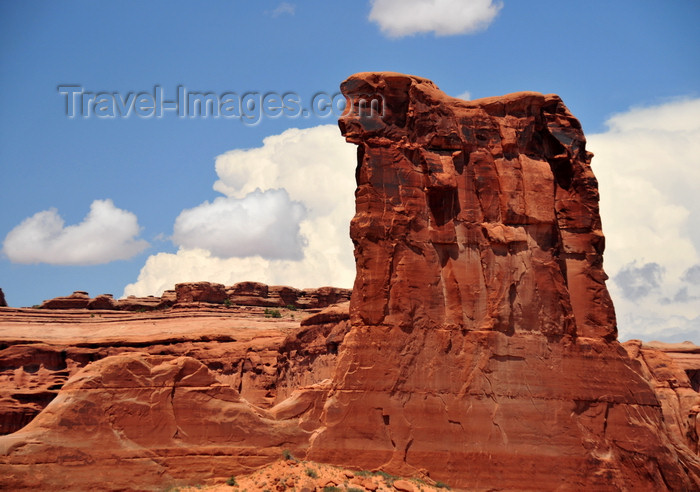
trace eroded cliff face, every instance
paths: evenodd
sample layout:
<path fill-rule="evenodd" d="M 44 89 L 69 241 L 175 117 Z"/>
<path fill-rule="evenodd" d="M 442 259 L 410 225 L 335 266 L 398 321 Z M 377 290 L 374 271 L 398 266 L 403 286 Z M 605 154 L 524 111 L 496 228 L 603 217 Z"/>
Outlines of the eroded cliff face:
<path fill-rule="evenodd" d="M 699 486 L 700 462 L 685 444 L 664 434 L 660 403 L 639 368 L 617 342 L 614 310 L 606 288 L 602 260 L 604 243 L 598 211 L 598 194 L 581 126 L 557 96 L 529 92 L 467 102 L 444 95 L 430 80 L 395 73 L 363 73 L 352 76 L 340 86 L 356 109 L 339 121 L 347 140 L 358 145 L 356 213 L 351 225 L 358 271 L 351 301 L 352 330 L 346 337 L 322 419 L 326 426 L 313 437 L 309 457 L 409 474 L 428 469 L 432 477 L 460 487 L 551 489 L 561 487 L 608 489 L 689 489 Z M 380 115 L 360 114 L 367 99 L 381 100 Z"/>
<path fill-rule="evenodd" d="M 606 277 L 602 268 L 603 237 L 598 209 L 597 183 L 590 168 L 591 157 L 580 125 L 557 96 L 527 92 L 469 102 L 444 96 L 429 80 L 395 74 L 360 74 L 343 82 L 345 95 L 356 100 L 377 93 L 383 101 L 384 117 L 356 117 L 356 113 L 340 120 L 341 129 L 347 140 L 358 145 L 357 212 L 351 226 L 357 264 L 353 316 L 358 324 L 497 331 L 508 334 L 536 332 L 554 336 L 567 335 L 612 339 L 616 337 L 615 313 L 604 283 Z"/>

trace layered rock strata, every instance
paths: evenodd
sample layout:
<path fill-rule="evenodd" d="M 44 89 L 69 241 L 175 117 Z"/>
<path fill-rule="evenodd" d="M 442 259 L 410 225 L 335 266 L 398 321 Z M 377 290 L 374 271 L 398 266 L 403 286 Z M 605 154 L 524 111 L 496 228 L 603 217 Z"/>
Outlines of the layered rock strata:
<path fill-rule="evenodd" d="M 156 484 L 196 483 L 213 476 L 221 478 L 257 468 L 278 458 L 285 448 L 299 455 L 312 432 L 287 421 L 278 421 L 272 413 L 251 405 L 231 386 L 222 382 L 201 363 L 190 357 L 165 357 L 134 353 L 109 357 L 86 366 L 67 383 L 58 396 L 42 413 L 23 429 L 0 440 L 0 453 L 12 455 L 12 466 L 0 465 L 2 487 L 14 490 L 24 489 L 45 490 L 49 484 L 61 490 L 164 490 Z"/>
<path fill-rule="evenodd" d="M 321 309 L 336 303 L 349 301 L 351 290 L 329 286 L 309 289 L 299 289 L 287 286 L 269 286 L 263 283 L 246 281 L 228 287 L 221 284 L 209 282 L 189 282 L 177 284 L 174 290 L 165 290 L 161 296 L 152 296 L 142 297 L 130 296 L 124 299 L 114 300 L 112 294 L 103 294 L 91 299 L 86 291 L 76 291 L 69 295 L 46 300 L 38 308 L 50 310 L 75 309 L 138 311 L 149 311 L 166 309 L 171 307 L 182 308 L 190 308 L 205 304 L 214 304 L 231 306 L 290 307 L 298 309 Z"/>
<path fill-rule="evenodd" d="M 674 441 L 688 447 L 697 454 L 699 453 L 700 415 L 700 347 L 688 342 L 681 344 L 668 344 L 657 342 L 645 344 L 638 340 L 632 340 L 622 344 L 630 356 L 640 363 L 643 375 L 651 384 L 661 405 L 665 430 Z"/>
<path fill-rule="evenodd" d="M 287 398 L 297 387 L 315 384 L 331 377 L 335 364 L 338 348 L 348 327 L 348 302 L 338 306 L 334 305 L 309 316 L 308 312 L 282 309 L 280 318 L 269 318 L 260 307 L 232 307 L 225 310 L 202 307 L 145 313 L 63 310 L 55 312 L 9 308 L 0 311 L 0 435 L 17 431 L 33 420 L 59 393 L 68 380 L 89 364 L 107 357 L 137 352 L 173 357 L 190 356 L 203 364 L 222 382 L 232 386 L 251 404 L 267 409 Z"/>
<path fill-rule="evenodd" d="M 285 450 L 302 457 L 317 426 L 342 337 L 335 325 L 347 330 L 348 305 L 328 308 L 308 317 L 308 313 L 283 309 L 281 318 L 268 318 L 261 307 L 197 308 L 148 313 L 64 310 L 54 311 L 7 308 L 0 309 L 0 433 L 13 433 L 0 437 L 0 488 L 11 490 L 36 490 L 51 487 L 63 490 L 162 490 L 176 486 L 225 481 L 228 477 L 250 471 L 280 458 Z"/>
<path fill-rule="evenodd" d="M 559 487 L 604 490 L 688 490 L 699 487 L 700 460 L 687 446 L 667 434 L 661 404 L 639 367 L 616 340 L 615 314 L 606 288 L 602 260 L 604 242 L 598 210 L 598 192 L 581 126 L 557 96 L 528 92 L 471 101 L 450 98 L 425 78 L 390 73 L 368 73 L 351 76 L 340 88 L 355 107 L 339 121 L 345 139 L 358 146 L 356 213 L 350 226 L 358 269 L 351 302 L 352 329 L 346 337 L 322 418 L 326 426 L 313 438 L 308 457 L 408 474 L 428 469 L 432 477 L 466 489 L 555 489 Z M 367 100 L 380 101 L 378 113 L 367 115 Z"/>

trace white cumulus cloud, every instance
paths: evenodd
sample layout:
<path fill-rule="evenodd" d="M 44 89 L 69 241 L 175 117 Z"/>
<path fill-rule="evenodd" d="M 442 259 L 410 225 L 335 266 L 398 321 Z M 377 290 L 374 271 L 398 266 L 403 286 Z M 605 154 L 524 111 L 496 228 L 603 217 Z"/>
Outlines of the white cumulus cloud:
<path fill-rule="evenodd" d="M 700 99 L 681 99 L 649 107 L 633 108 L 624 113 L 612 116 L 607 122 L 608 131 L 588 136 L 588 147 L 595 155 L 592 164 L 600 185 L 602 221 L 606 237 L 605 270 L 612 279 L 608 283 L 616 308 L 621 339 L 637 338 L 676 341 L 690 340 L 700 344 L 700 286 L 695 280 L 695 273 L 700 267 L 700 202 L 697 197 L 700 180 Z"/>
<path fill-rule="evenodd" d="M 466 100 L 471 100 L 471 94 L 469 91 L 465 91 L 460 94 L 454 97 L 461 99 Z"/>
<path fill-rule="evenodd" d="M 286 2 L 282 2 L 273 10 L 269 13 L 273 17 L 278 17 L 282 15 L 295 15 L 296 5 Z"/>
<path fill-rule="evenodd" d="M 383 33 L 392 38 L 396 38 L 421 33 L 433 32 L 438 36 L 443 36 L 473 33 L 486 28 L 494 19 L 502 7 L 502 2 L 491 0 L 372 0 L 369 20 L 377 23 Z"/>
<path fill-rule="evenodd" d="M 132 213 L 115 207 L 111 199 L 93 201 L 88 214 L 80 224 L 66 226 L 63 219 L 55 208 L 39 212 L 26 219 L 7 234 L 3 244 L 3 251 L 12 262 L 28 264 L 35 263 L 45 263 L 59 265 L 93 265 L 128 259 L 143 251 L 149 245 L 145 240 L 137 239 L 140 230 L 136 216 Z"/>
<path fill-rule="evenodd" d="M 290 259 L 300 259 L 303 255 L 304 240 L 300 234 L 299 222 L 305 215 L 305 208 L 301 203 L 290 200 L 287 192 L 283 188 L 264 191 L 256 190 L 242 198 L 218 197 L 212 203 L 206 202 L 194 208 L 182 211 L 175 221 L 173 239 L 176 244 L 185 248 L 193 249 L 197 248 L 204 249 L 219 257 L 243 257 L 259 255 L 269 259 L 285 258 Z"/>
<path fill-rule="evenodd" d="M 354 212 L 356 146 L 346 143 L 336 125 L 325 125 L 307 129 L 293 129 L 265 138 L 261 147 L 233 150 L 217 157 L 215 164 L 218 178 L 213 187 L 225 196 L 181 213 L 175 223 L 173 239 L 179 246 L 177 253 L 159 253 L 148 258 L 136 282 L 125 287 L 124 295 L 141 295 L 158 294 L 179 282 L 205 280 L 214 281 L 228 285 L 245 280 L 261 281 L 270 284 L 284 284 L 301 288 L 328 285 L 351 288 L 355 274 L 353 248 L 349 236 L 349 224 Z"/>

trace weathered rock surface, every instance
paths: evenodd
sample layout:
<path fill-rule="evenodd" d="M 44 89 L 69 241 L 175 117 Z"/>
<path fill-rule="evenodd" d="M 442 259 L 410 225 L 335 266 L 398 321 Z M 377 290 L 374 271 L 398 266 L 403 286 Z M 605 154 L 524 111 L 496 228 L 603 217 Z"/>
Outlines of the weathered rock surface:
<path fill-rule="evenodd" d="M 114 299 L 112 294 L 102 294 L 94 298 L 89 301 L 86 307 L 92 310 L 112 310 L 117 309 L 118 303 Z"/>
<path fill-rule="evenodd" d="M 87 308 L 90 301 L 90 298 L 87 292 L 83 291 L 74 291 L 71 295 L 52 299 L 44 301 L 39 307 L 42 309 L 83 309 Z"/>
<path fill-rule="evenodd" d="M 300 330 L 299 321 L 308 315 L 304 312 L 283 310 L 281 319 L 267 318 L 262 308 L 240 307 L 221 309 L 198 307 L 190 310 L 183 309 L 141 313 L 72 310 L 50 311 L 7 308 L 0 311 L 0 435 L 15 432 L 31 421 L 59 392 L 67 380 L 89 363 L 114 355 L 137 352 L 160 355 L 193 357 L 202 363 L 223 382 L 232 386 L 250 403 L 267 409 L 291 394 L 299 386 L 290 387 L 288 381 L 299 381 L 289 370 L 289 364 L 305 368 L 320 365 L 314 359 L 321 358 L 326 369 L 303 378 L 311 384 L 330 378 L 337 354 L 325 354 L 326 342 L 290 354 L 287 338 L 295 339 Z M 312 322 L 303 330 L 316 330 Z"/>
<path fill-rule="evenodd" d="M 207 303 L 223 304 L 227 298 L 226 287 L 222 284 L 207 282 L 192 282 L 190 283 L 180 283 L 175 285 L 176 299 L 176 303 L 208 302 Z"/>
<path fill-rule="evenodd" d="M 293 374 L 294 368 L 305 371 L 310 367 L 324 368 L 328 380 L 337 355 L 325 353 L 325 342 L 293 352 L 288 345 L 300 331 L 311 331 L 317 339 L 322 328 L 310 322 L 301 328 L 304 312 L 284 310 L 281 318 L 266 318 L 262 307 L 203 308 L 138 313 L 73 310 L 54 311 L 5 308 L 0 311 L 0 425 L 6 436 L 0 437 L 0 487 L 12 490 L 52 487 L 71 490 L 162 490 L 170 486 L 225 480 L 233 474 L 249 472 L 280 457 L 284 448 L 302 456 L 319 419 L 327 391 L 327 380 Z M 335 309 L 318 320 L 348 319 L 347 306 L 344 315 Z M 290 387 L 289 381 L 307 381 L 307 387 Z M 181 380 L 188 389 L 180 391 Z"/>
<path fill-rule="evenodd" d="M 598 193 L 580 125 L 557 96 L 529 92 L 468 102 L 448 97 L 427 79 L 391 73 L 369 73 L 352 76 L 340 86 L 359 111 L 360 99 L 375 95 L 383 100 L 383 117 L 360 117 L 358 111 L 340 119 L 340 127 L 347 140 L 358 145 L 356 214 L 350 225 L 358 269 L 351 302 L 352 328 L 345 339 L 322 418 L 325 426 L 312 440 L 309 458 L 407 474 L 426 468 L 432 477 L 466 489 L 504 489 L 687 490 L 700 488 L 700 461 L 690 448 L 665 432 L 662 406 L 638 366 L 616 340 L 615 314 L 606 288 L 602 260 L 604 243 L 598 211 Z"/>
<path fill-rule="evenodd" d="M 320 384 L 331 379 L 335 370 L 338 352 L 350 328 L 349 315 L 349 302 L 330 306 L 319 312 L 301 321 L 301 326 L 300 330 L 290 333 L 284 341 L 280 349 L 281 356 L 278 363 L 277 400 L 279 402 L 286 398 L 297 388 Z"/>
<path fill-rule="evenodd" d="M 650 381 L 663 410 L 665 428 L 670 437 L 680 443 L 687 446 L 697 454 L 699 452 L 700 412 L 700 347 L 688 342 L 681 344 L 669 344 L 658 342 L 645 344 L 637 340 L 632 340 L 622 344 L 630 356 L 639 362 L 645 379 Z"/>
<path fill-rule="evenodd" d="M 31 487 L 45 490 L 47 483 L 60 490 L 78 488 L 82 490 L 119 489 L 142 490 L 157 483 L 174 484 L 181 480 L 225 479 L 233 474 L 251 470 L 278 458 L 284 448 L 296 453 L 308 439 L 311 430 L 303 430 L 297 419 L 277 420 L 268 412 L 252 406 L 235 389 L 219 380 L 199 362 L 189 357 L 168 357 L 134 353 L 109 357 L 88 365 L 73 377 L 43 412 L 22 430 L 2 439 L 0 453 L 13 455 L 13 465 L 0 465 L 3 486 L 14 490 Z M 44 462 L 39 473 L 35 471 L 37 452 Z"/>
<path fill-rule="evenodd" d="M 351 289 L 346 289 L 334 287 L 323 287 L 316 289 L 298 289 L 286 286 L 270 286 L 256 282 L 241 282 L 227 289 L 228 297 L 232 304 L 271 307 L 292 307 L 300 309 L 320 309 L 338 303 L 349 301 L 351 293 Z"/>
<path fill-rule="evenodd" d="M 207 304 L 271 307 L 280 308 L 291 307 L 297 309 L 321 309 L 334 304 L 349 301 L 352 290 L 334 287 L 323 287 L 312 289 L 298 289 L 286 286 L 270 286 L 256 282 L 241 282 L 229 287 L 211 282 L 188 282 L 177 284 L 175 290 L 166 290 L 160 297 L 156 296 L 138 297 L 130 296 L 125 299 L 114 300 L 112 294 L 103 294 L 91 299 L 86 291 L 77 291 L 69 296 L 59 297 L 44 301 L 39 307 L 43 309 L 91 309 L 96 310 L 149 311 L 166 309 L 171 307 L 184 308 L 204 307 L 208 308 Z"/>

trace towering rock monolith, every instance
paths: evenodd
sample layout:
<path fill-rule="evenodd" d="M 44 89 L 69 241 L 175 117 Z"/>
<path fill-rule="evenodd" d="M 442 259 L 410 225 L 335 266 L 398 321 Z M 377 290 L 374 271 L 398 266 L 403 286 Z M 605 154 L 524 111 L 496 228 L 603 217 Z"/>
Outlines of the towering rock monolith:
<path fill-rule="evenodd" d="M 615 312 L 606 288 L 602 260 L 604 241 L 598 209 L 598 191 L 581 125 L 557 96 L 528 92 L 471 101 L 450 98 L 427 79 L 395 73 L 361 73 L 348 78 L 340 88 L 354 106 L 339 122 L 344 137 L 358 146 L 356 213 L 350 226 L 358 269 L 350 307 L 352 327 L 344 342 L 322 418 L 325 426 L 312 438 L 309 458 L 407 474 L 423 471 L 453 486 L 474 489 L 502 489 L 689 490 L 700 486 L 698 458 L 679 437 L 665 431 L 660 403 L 638 367 L 616 340 Z"/>

